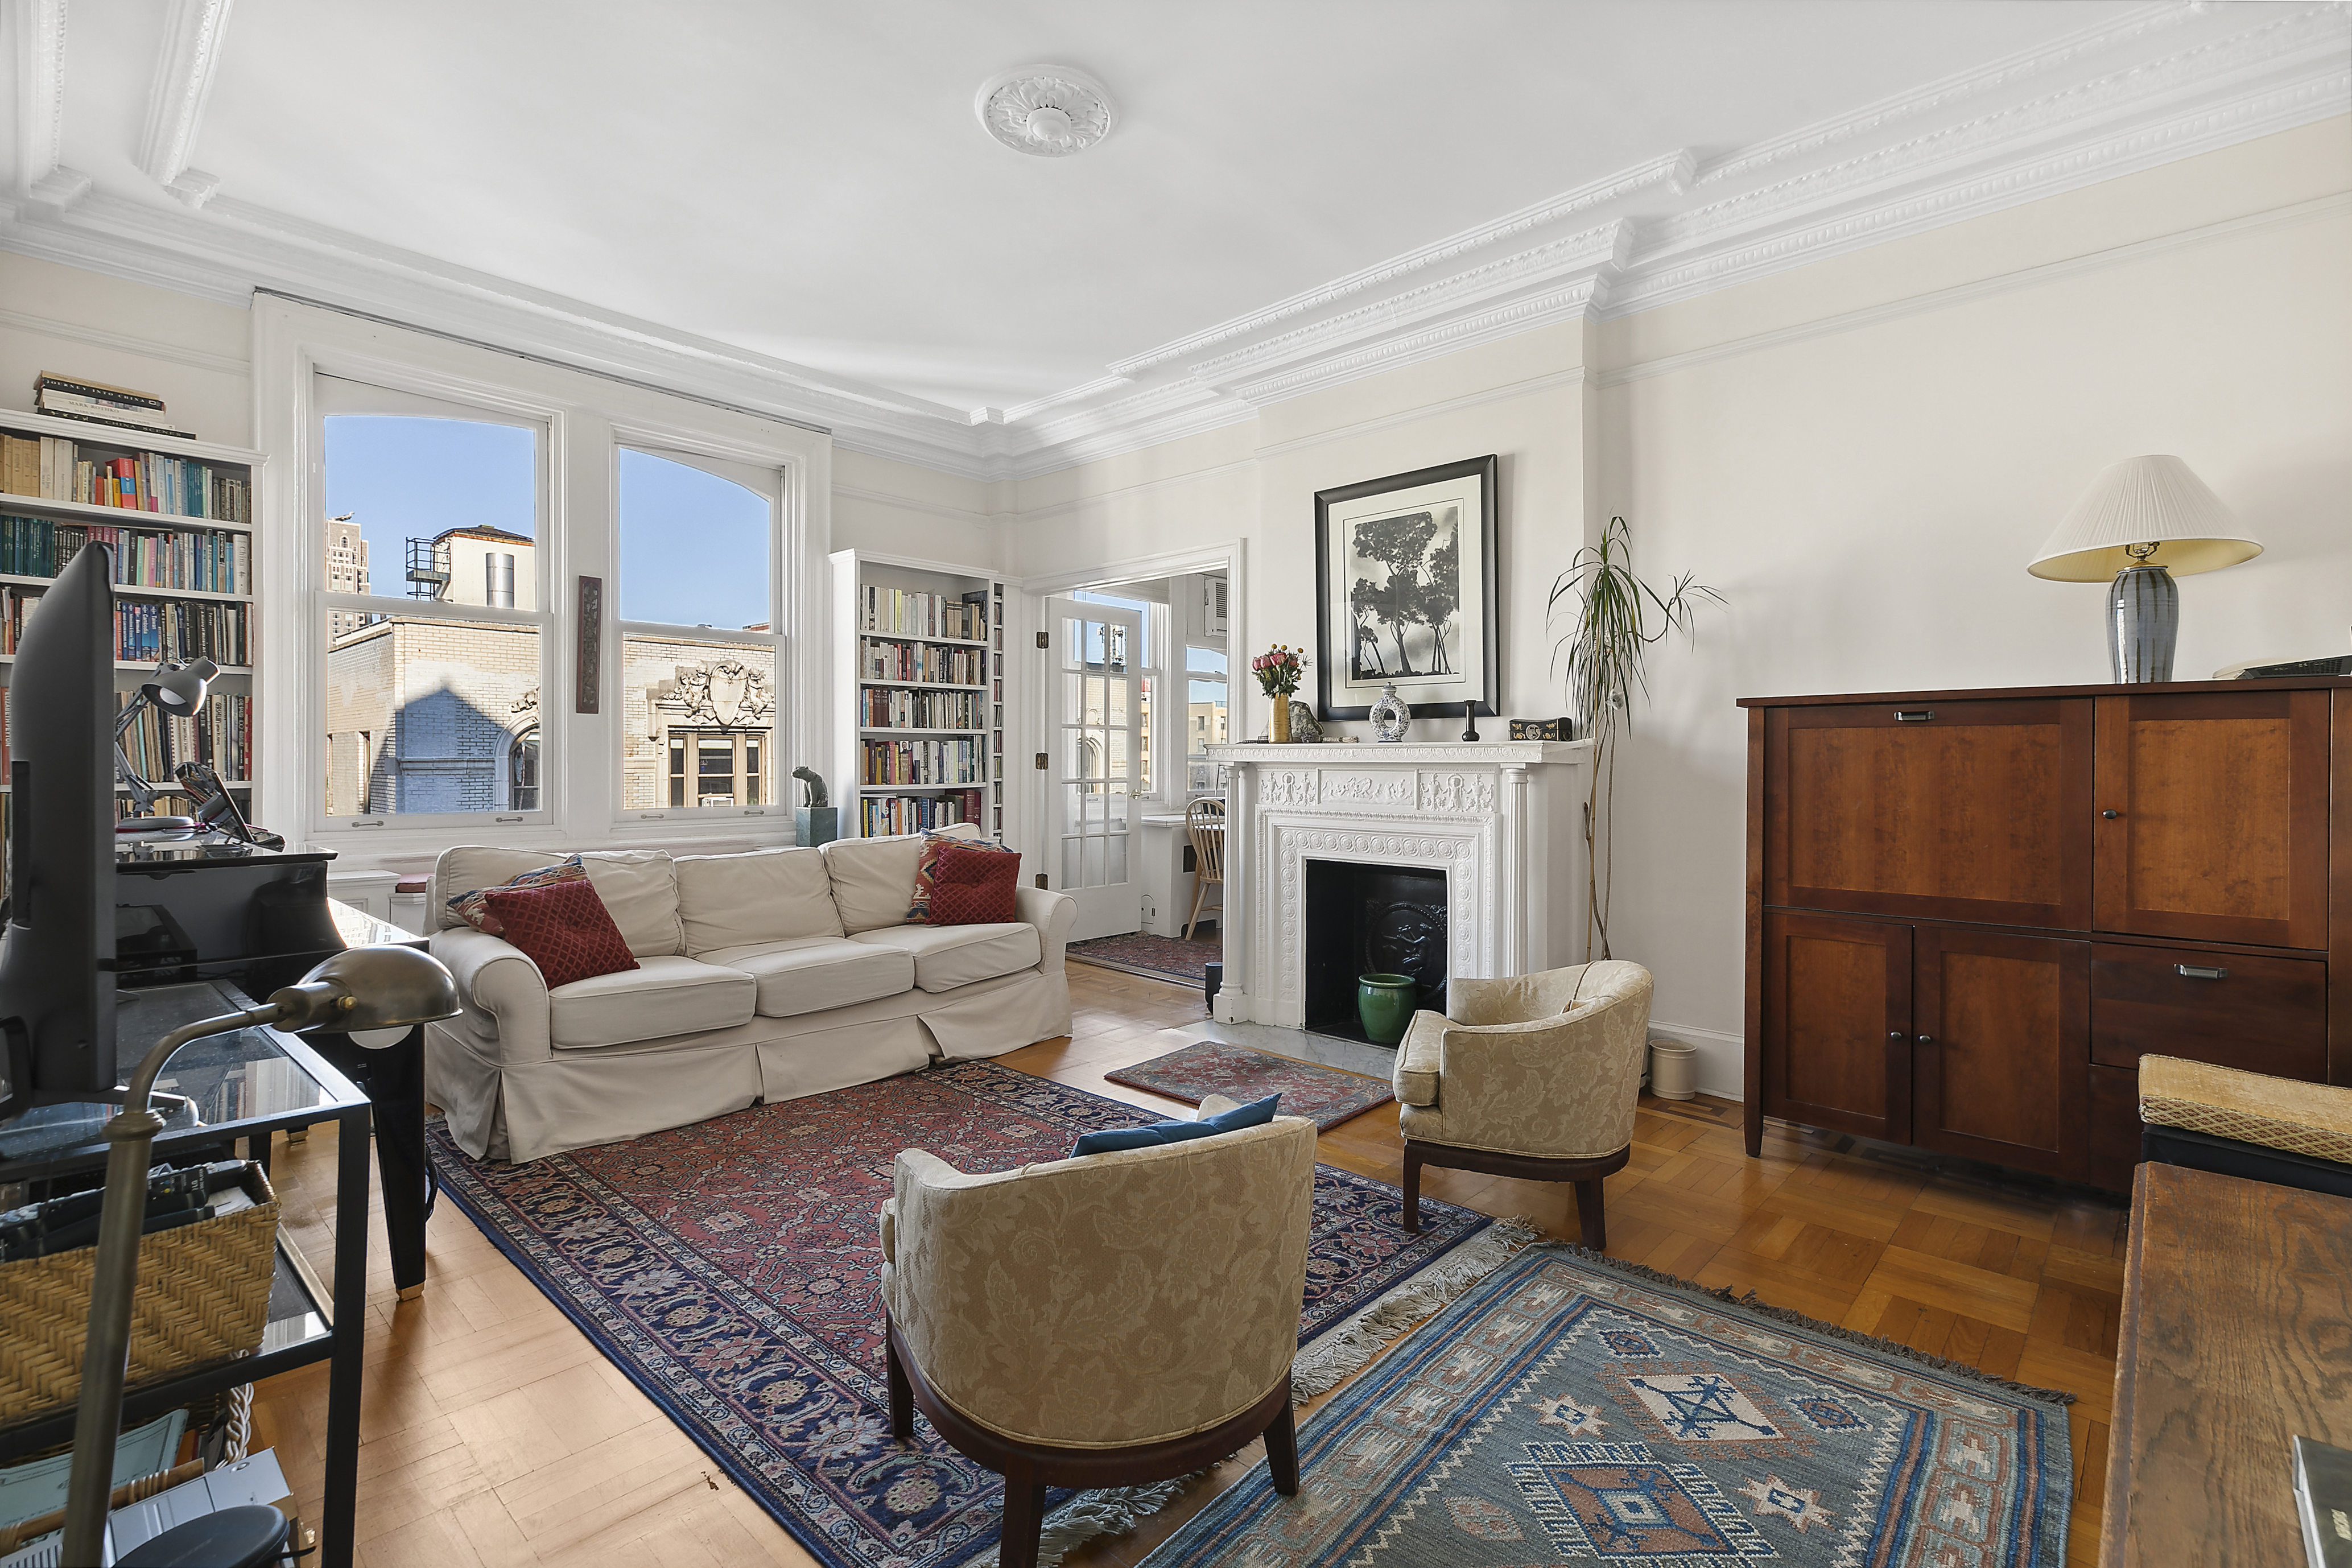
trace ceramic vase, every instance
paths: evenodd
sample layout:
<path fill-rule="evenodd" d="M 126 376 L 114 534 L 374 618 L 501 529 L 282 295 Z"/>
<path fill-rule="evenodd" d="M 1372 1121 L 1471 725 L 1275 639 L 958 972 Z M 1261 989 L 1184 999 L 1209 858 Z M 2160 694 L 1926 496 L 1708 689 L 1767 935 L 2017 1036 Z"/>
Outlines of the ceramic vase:
<path fill-rule="evenodd" d="M 1359 976 L 1357 1001 L 1360 1020 L 1368 1037 L 1375 1044 L 1393 1047 L 1402 1039 L 1410 1026 L 1417 1000 L 1417 983 L 1410 976 L 1387 973 L 1370 973 Z"/>
<path fill-rule="evenodd" d="M 1381 696 L 1368 710 L 1367 718 L 1373 727 L 1377 741 L 1383 742 L 1401 742 L 1406 734 L 1412 716 L 1410 708 L 1398 697 L 1393 683 L 1384 683 Z"/>

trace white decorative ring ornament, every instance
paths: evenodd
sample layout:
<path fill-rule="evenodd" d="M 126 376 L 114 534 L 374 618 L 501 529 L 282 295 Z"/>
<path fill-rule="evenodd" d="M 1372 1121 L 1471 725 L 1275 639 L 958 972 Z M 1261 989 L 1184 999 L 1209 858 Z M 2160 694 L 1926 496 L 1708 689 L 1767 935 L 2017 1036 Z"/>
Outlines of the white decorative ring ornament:
<path fill-rule="evenodd" d="M 1082 152 L 1107 138 L 1115 124 L 1115 110 L 1103 85 L 1088 74 L 1065 66 L 1034 63 L 1001 72 L 982 85 L 974 100 L 975 111 L 982 126 L 1000 142 L 1019 152 L 1044 157 L 1061 157 Z"/>

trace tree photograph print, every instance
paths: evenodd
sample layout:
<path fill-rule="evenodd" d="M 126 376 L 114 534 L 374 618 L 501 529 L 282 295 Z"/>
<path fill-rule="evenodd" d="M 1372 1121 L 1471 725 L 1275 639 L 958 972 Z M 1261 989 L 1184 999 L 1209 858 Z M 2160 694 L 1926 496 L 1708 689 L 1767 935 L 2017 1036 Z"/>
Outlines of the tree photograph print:
<path fill-rule="evenodd" d="M 1388 683 L 1423 717 L 1475 700 L 1492 712 L 1499 679 L 1495 667 L 1494 565 L 1496 458 L 1488 457 L 1317 492 L 1319 685 L 1324 718 L 1359 720 Z"/>

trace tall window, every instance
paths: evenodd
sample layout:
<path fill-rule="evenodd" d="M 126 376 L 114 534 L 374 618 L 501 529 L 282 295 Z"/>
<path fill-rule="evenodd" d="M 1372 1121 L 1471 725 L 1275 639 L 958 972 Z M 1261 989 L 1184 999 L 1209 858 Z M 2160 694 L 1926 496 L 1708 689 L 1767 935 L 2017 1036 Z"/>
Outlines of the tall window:
<path fill-rule="evenodd" d="M 1184 649 L 1187 692 L 1184 748 L 1186 755 L 1187 790 L 1194 795 L 1220 790 L 1219 770 L 1204 753 L 1208 745 L 1225 743 L 1228 739 L 1228 659 L 1223 650 L 1190 644 Z"/>
<path fill-rule="evenodd" d="M 697 457 L 622 447 L 619 452 L 618 611 L 622 627 L 622 815 L 639 817 L 717 809 L 765 810 L 779 799 L 771 766 L 778 721 L 778 649 L 774 616 L 778 475 L 773 471 Z"/>
<path fill-rule="evenodd" d="M 325 641 L 324 815 L 348 823 L 484 814 L 523 816 L 541 811 L 540 710 L 547 616 L 537 551 L 542 515 L 542 429 L 530 421 L 320 375 L 317 398 L 324 416 L 324 476 L 320 596 Z"/>

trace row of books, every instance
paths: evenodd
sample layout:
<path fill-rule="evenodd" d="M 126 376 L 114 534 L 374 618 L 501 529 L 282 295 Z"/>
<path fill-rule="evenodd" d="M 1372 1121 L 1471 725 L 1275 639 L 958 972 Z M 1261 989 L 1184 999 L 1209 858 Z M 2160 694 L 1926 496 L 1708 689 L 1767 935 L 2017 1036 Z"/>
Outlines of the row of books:
<path fill-rule="evenodd" d="M 980 693 L 916 689 L 866 689 L 862 696 L 863 722 L 866 727 L 979 730 L 985 726 L 982 703 Z"/>
<path fill-rule="evenodd" d="M 40 518 L 0 514 L 0 574 L 54 578 L 86 544 L 106 544 L 111 552 L 111 581 L 122 586 L 242 595 L 253 592 L 250 535 L 218 531 L 195 532 L 65 524 Z"/>
<path fill-rule="evenodd" d="M 186 435 L 163 419 L 167 410 L 163 400 L 152 394 L 97 383 L 82 378 L 41 372 L 35 384 L 36 411 L 53 416 L 78 419 L 168 435 Z"/>
<path fill-rule="evenodd" d="M 249 607 L 243 604 L 118 601 L 113 612 L 117 658 L 125 662 L 152 663 L 163 658 L 184 661 L 204 656 L 224 666 L 251 665 Z M 13 586 L 0 586 L 0 657 L 17 653 L 28 621 L 42 595 Z"/>
<path fill-rule="evenodd" d="M 982 822 L 982 791 L 972 790 L 957 795 L 930 796 L 876 797 L 860 803 L 860 831 L 865 837 L 917 833 L 965 822 Z"/>
<path fill-rule="evenodd" d="M 225 780 L 243 780 L 252 775 L 251 699 L 242 694 L 215 693 L 208 695 L 201 711 L 187 716 L 167 716 L 152 705 L 144 709 L 121 740 L 134 769 L 151 783 L 171 779 L 173 766 L 191 761 L 205 762 Z M 117 695 L 117 710 L 131 698 L 127 692 Z M 164 744 L 167 731 L 171 748 L 167 756 Z"/>
<path fill-rule="evenodd" d="M 986 639 L 986 595 L 976 593 L 958 598 L 944 595 L 908 591 L 867 584 L 863 587 L 863 629 L 868 632 L 982 641 Z"/>
<path fill-rule="evenodd" d="M 867 639 L 861 644 L 861 679 L 979 686 L 986 679 L 986 652 L 979 649 Z"/>
<path fill-rule="evenodd" d="M 958 785 L 982 784 L 982 752 L 979 740 L 914 740 L 892 741 L 869 739 L 862 742 L 861 784 L 869 784 Z"/>
<path fill-rule="evenodd" d="M 85 455 L 76 443 L 61 437 L 0 435 L 0 489 L 13 494 L 211 521 L 244 522 L 251 521 L 250 484 L 243 470 L 233 473 L 192 459 L 148 452 Z"/>

